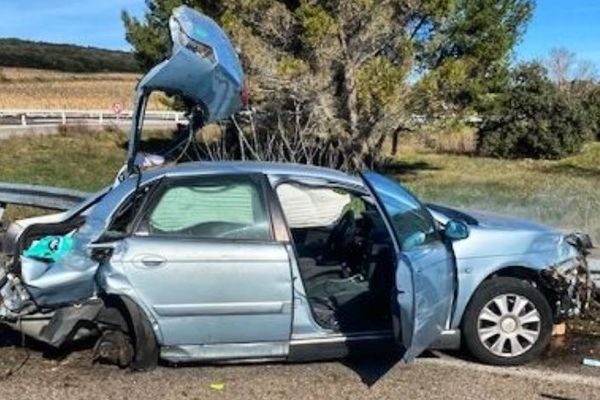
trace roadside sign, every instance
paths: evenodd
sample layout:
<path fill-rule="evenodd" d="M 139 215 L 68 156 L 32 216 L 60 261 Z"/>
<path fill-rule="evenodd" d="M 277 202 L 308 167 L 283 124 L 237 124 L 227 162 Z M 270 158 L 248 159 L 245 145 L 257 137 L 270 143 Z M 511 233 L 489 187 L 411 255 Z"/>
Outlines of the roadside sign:
<path fill-rule="evenodd" d="M 117 102 L 113 103 L 112 109 L 115 114 L 120 115 L 123 110 L 123 106 L 120 102 Z"/>

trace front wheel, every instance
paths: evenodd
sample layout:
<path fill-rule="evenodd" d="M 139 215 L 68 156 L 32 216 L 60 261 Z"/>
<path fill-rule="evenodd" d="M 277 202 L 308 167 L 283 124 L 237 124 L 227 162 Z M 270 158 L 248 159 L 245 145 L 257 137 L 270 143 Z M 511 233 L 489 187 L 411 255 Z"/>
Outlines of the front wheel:
<path fill-rule="evenodd" d="M 505 277 L 491 279 L 483 283 L 473 296 L 465 312 L 463 320 L 463 338 L 467 347 L 476 358 L 484 363 L 498 365 L 520 365 L 528 362 L 539 356 L 547 345 L 551 337 L 553 321 L 552 312 L 547 300 L 539 290 L 529 283 L 521 279 Z"/>

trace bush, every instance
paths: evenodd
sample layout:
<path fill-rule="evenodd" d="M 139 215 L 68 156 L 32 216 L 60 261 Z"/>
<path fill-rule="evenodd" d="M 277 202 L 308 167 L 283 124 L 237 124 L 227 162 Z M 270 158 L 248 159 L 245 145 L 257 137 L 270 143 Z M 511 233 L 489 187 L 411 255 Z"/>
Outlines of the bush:
<path fill-rule="evenodd" d="M 559 90 L 548 78 L 545 70 L 541 65 L 533 63 L 520 66 L 513 71 L 508 89 L 499 99 L 499 107 L 494 114 L 485 118 L 478 133 L 478 152 L 483 155 L 505 158 L 515 158 L 558 159 L 579 152 L 586 141 L 591 138 L 591 131 L 580 101 Z"/>
<path fill-rule="evenodd" d="M 583 109 L 587 122 L 587 126 L 593 138 L 600 141 L 600 87 L 595 84 L 588 84 L 586 88 L 582 91 L 580 96 Z"/>

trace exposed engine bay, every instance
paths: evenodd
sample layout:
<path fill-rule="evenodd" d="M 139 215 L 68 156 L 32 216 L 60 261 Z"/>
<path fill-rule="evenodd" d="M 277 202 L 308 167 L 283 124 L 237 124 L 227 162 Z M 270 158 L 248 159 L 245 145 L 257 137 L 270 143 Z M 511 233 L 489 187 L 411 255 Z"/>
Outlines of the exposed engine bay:
<path fill-rule="evenodd" d="M 578 233 L 574 233 L 566 236 L 567 242 L 577 249 L 579 255 L 573 259 L 567 261 L 561 264 L 552 266 L 541 272 L 544 284 L 554 295 L 555 302 L 554 307 L 556 313 L 555 317 L 557 321 L 562 321 L 566 319 L 575 317 L 586 313 L 590 307 L 600 305 L 600 293 L 592 278 L 587 258 L 590 254 L 590 250 L 594 247 L 589 235 Z"/>

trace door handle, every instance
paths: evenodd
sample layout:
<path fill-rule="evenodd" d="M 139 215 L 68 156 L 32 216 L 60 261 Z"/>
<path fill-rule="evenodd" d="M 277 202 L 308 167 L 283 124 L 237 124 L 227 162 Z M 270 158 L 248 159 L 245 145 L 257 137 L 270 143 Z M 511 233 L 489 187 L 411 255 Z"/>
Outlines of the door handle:
<path fill-rule="evenodd" d="M 152 268 L 156 268 L 164 266 L 166 263 L 166 259 L 161 257 L 155 256 L 148 256 L 141 258 L 141 264 L 145 267 Z"/>

